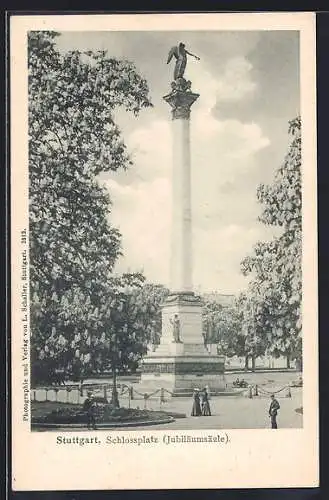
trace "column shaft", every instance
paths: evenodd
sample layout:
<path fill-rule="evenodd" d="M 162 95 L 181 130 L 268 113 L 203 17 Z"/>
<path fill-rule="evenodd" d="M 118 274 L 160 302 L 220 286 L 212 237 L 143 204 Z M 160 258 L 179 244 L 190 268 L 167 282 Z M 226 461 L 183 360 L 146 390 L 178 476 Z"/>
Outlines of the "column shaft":
<path fill-rule="evenodd" d="M 171 253 L 171 290 L 181 292 L 192 291 L 192 228 L 191 205 L 191 176 L 190 153 L 190 123 L 189 118 L 174 118 L 172 122 L 173 136 L 173 163 L 172 184 L 173 188 L 172 213 L 172 230 Z"/>

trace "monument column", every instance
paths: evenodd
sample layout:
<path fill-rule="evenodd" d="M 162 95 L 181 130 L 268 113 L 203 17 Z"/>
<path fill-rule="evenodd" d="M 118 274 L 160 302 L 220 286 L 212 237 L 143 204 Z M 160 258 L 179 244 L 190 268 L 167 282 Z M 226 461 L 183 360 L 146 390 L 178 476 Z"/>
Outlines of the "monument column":
<path fill-rule="evenodd" d="M 192 292 L 193 288 L 192 279 L 192 225 L 191 202 L 191 167 L 190 144 L 190 113 L 192 104 L 196 101 L 200 94 L 191 93 L 187 81 L 184 86 L 182 82 L 179 89 L 175 89 L 168 95 L 163 97 L 172 109 L 173 162 L 172 181 L 172 220 L 171 243 L 170 282 L 170 288 L 173 293 L 188 292 Z"/>
<path fill-rule="evenodd" d="M 192 275 L 192 226 L 191 201 L 190 121 L 191 107 L 200 95 L 191 91 L 191 82 L 182 77 L 186 64 L 184 57 L 184 44 L 180 44 L 179 49 L 173 48 L 170 54 L 174 54 L 177 60 L 175 68 L 174 80 L 171 85 L 171 92 L 163 98 L 171 106 L 173 143 L 172 198 L 171 260 L 170 267 L 170 294 L 162 305 L 162 332 L 160 345 L 143 359 L 142 367 L 141 388 L 147 392 L 148 388 L 165 388 L 175 396 L 191 395 L 195 387 L 208 386 L 212 393 L 219 393 L 225 389 L 224 372 L 224 357 L 207 352 L 202 332 L 202 300 L 193 292 Z"/>

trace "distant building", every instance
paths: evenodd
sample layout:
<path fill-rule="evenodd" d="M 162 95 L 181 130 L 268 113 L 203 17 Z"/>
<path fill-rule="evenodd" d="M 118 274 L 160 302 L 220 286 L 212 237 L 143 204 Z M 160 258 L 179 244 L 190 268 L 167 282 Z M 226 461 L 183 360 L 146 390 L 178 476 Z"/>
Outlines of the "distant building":
<path fill-rule="evenodd" d="M 217 292 L 213 292 L 209 293 L 204 293 L 202 296 L 203 299 L 208 302 L 216 302 L 216 303 L 221 305 L 224 307 L 229 307 L 233 304 L 235 299 L 235 295 L 226 294 L 222 294 Z"/>

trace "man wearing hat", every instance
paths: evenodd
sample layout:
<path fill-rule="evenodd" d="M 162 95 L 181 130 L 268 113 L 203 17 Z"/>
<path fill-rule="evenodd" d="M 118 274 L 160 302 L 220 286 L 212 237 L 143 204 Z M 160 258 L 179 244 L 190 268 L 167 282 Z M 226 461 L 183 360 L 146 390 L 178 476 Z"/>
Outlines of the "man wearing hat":
<path fill-rule="evenodd" d="M 96 430 L 96 426 L 95 409 L 96 405 L 95 404 L 94 397 L 92 391 L 88 391 L 86 400 L 84 401 L 83 408 L 85 412 L 86 410 L 87 416 L 87 425 L 88 429 L 92 429 Z"/>
<path fill-rule="evenodd" d="M 273 429 L 277 429 L 277 421 L 276 421 L 278 410 L 280 409 L 280 405 L 273 394 L 271 396 L 271 403 L 269 409 L 269 415 L 271 419 L 271 428 Z"/>

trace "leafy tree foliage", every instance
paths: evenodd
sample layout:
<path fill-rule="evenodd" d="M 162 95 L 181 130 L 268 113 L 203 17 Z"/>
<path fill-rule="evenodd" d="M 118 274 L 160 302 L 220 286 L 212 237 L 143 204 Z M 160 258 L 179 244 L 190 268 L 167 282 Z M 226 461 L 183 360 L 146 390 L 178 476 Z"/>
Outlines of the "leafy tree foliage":
<path fill-rule="evenodd" d="M 300 359 L 302 354 L 302 341 L 301 337 L 302 327 L 301 309 L 302 291 L 302 276 L 301 263 L 302 241 L 302 203 L 301 170 L 301 121 L 299 117 L 289 123 L 289 132 L 291 139 L 289 150 L 282 165 L 277 171 L 273 183 L 267 186 L 260 185 L 257 192 L 257 197 L 263 208 L 260 220 L 265 224 L 281 228 L 280 234 L 271 241 L 258 243 L 254 249 L 253 255 L 244 259 L 242 263 L 242 270 L 246 275 L 252 274 L 254 278 L 250 285 L 248 292 L 248 302 L 252 303 L 252 314 L 246 315 L 249 320 L 247 324 L 257 332 L 261 332 L 260 341 L 266 347 L 268 352 L 276 356 L 281 355 L 287 356 L 288 364 L 290 359 Z"/>
<path fill-rule="evenodd" d="M 228 306 L 224 307 L 224 306 L 215 301 L 206 301 L 203 306 L 203 333 L 205 344 L 216 343 L 222 353 L 229 357 L 233 356 L 235 353 L 235 345 L 239 331 L 240 333 L 241 327 L 239 313 L 235 305 Z"/>
<path fill-rule="evenodd" d="M 109 223 L 111 203 L 107 191 L 99 184 L 98 175 L 103 172 L 129 168 L 131 161 L 115 119 L 115 111 L 119 106 L 137 116 L 142 109 L 150 106 L 147 84 L 130 62 L 109 58 L 104 51 L 81 53 L 75 50 L 62 55 L 56 48 L 56 32 L 30 32 L 28 44 L 29 82 L 29 160 L 31 320 L 32 339 L 31 352 L 35 378 L 49 377 L 55 369 L 63 367 L 84 376 L 91 370 L 98 367 L 101 359 L 120 348 L 110 340 L 104 344 L 102 335 L 112 335 L 109 323 L 117 306 L 119 316 L 123 303 L 122 287 L 131 286 L 125 300 L 129 302 L 141 287 L 142 277 L 135 275 L 113 278 L 113 267 L 121 251 L 120 232 Z M 141 330 L 137 328 L 134 334 L 129 333 L 135 341 L 135 351 L 141 350 Z M 128 354 L 120 354 L 120 363 L 128 366 Z M 143 308 L 137 314 L 143 316 Z"/>
<path fill-rule="evenodd" d="M 234 356 L 245 357 L 246 368 L 248 368 L 248 363 L 249 359 L 254 360 L 259 356 L 263 354 L 265 349 L 261 340 L 262 330 L 257 329 L 251 320 L 251 316 L 254 312 L 250 303 L 245 294 L 241 294 L 232 305 L 225 307 L 215 301 L 205 302 L 203 309 L 203 332 L 206 343 L 214 343 L 218 345 L 218 351 L 229 358 Z"/>
<path fill-rule="evenodd" d="M 159 345 L 162 331 L 162 311 L 161 306 L 165 301 L 169 293 L 169 289 L 164 286 L 160 284 L 146 283 L 143 289 L 144 296 L 146 301 L 150 301 L 154 305 L 155 311 L 155 315 L 152 321 L 148 326 L 149 331 L 149 335 L 151 342 L 154 346 Z"/>
<path fill-rule="evenodd" d="M 240 324 L 240 329 L 237 335 L 236 344 L 236 355 L 245 358 L 245 368 L 249 370 L 250 360 L 252 361 L 251 368 L 254 371 L 256 359 L 260 356 L 263 356 L 267 351 L 269 339 L 267 324 L 268 321 L 263 309 L 260 297 L 257 290 L 250 286 L 247 293 L 241 293 L 237 300 L 237 307 L 239 312 Z"/>

